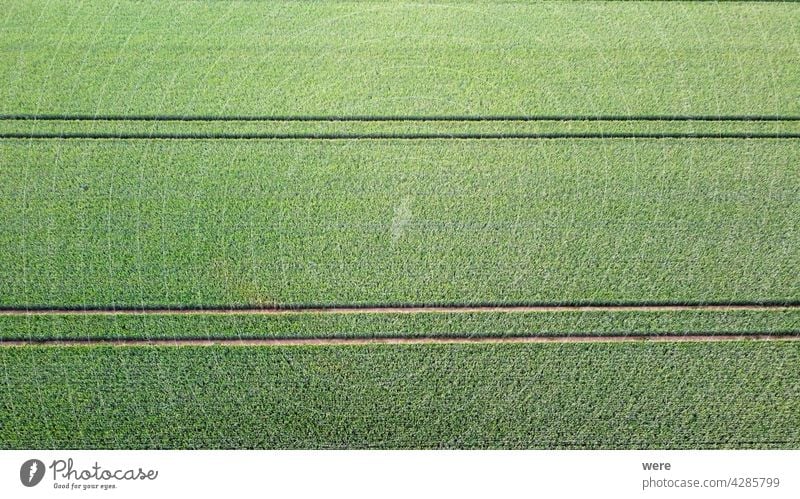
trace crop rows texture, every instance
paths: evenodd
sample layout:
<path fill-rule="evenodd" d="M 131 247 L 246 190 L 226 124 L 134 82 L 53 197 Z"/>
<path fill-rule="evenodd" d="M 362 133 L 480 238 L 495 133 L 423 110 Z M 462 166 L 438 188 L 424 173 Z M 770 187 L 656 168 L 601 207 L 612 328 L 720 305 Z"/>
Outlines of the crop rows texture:
<path fill-rule="evenodd" d="M 287 315 L 173 315 L 165 314 L 143 315 L 48 315 L 0 317 L 0 340 L 27 340 L 36 341 L 82 339 L 136 339 L 311 338 L 431 337 L 571 336 L 634 335 L 639 336 L 690 335 L 800 335 L 800 309 L 779 311 L 719 311 L 643 312 L 466 313 L 334 314 L 303 313 Z"/>
<path fill-rule="evenodd" d="M 382 134 L 533 134 L 630 133 L 716 134 L 735 133 L 744 134 L 749 133 L 779 136 L 800 133 L 800 121 L 658 121 L 557 121 L 326 121 L 184 121 L 86 120 L 0 120 L 0 137 L 9 134 L 83 134 L 198 135 L 205 134 L 210 136 L 240 134 L 293 134 L 300 135 L 323 134 L 329 135 Z"/>
<path fill-rule="evenodd" d="M 796 448 L 800 441 L 800 342 L 767 343 L 536 345 L 285 347 L 13 347 L 0 349 L 3 389 L 0 394 L 0 444 L 5 448 L 588 448 Z"/>
<path fill-rule="evenodd" d="M 615 3 L 557 2 L 552 3 L 458 2 L 428 4 L 404 2 L 178 2 L 104 2 L 5 0 L 0 55 L 0 113 L 198 114 L 346 114 L 566 114 L 799 114 L 800 5 L 792 3 L 645 2 Z"/>
<path fill-rule="evenodd" d="M 0 147 L 0 308 L 416 304 L 795 302 L 800 298 L 800 151 L 797 140 L 365 141 L 2 140 Z M 666 3 L 330 2 L 101 2 L 10 0 L 0 2 L 0 135 L 47 133 L 770 133 L 798 133 L 798 122 L 465 122 L 429 123 L 30 121 L 7 119 L 9 115 L 409 116 L 800 115 L 800 3 Z M 799 448 L 800 439 L 800 342 L 776 342 L 250 347 L 0 346 L 0 448 Z M 292 315 L 0 316 L 0 340 L 565 335 L 798 334 L 798 310 L 774 311 Z"/>
<path fill-rule="evenodd" d="M 0 186 L 0 306 L 125 306 L 458 303 L 787 302 L 800 297 L 800 169 L 800 149 L 793 143 L 756 140 L 510 141 L 483 143 L 472 141 L 271 142 L 189 141 L 23 141 L 0 141 L 4 181 Z"/>

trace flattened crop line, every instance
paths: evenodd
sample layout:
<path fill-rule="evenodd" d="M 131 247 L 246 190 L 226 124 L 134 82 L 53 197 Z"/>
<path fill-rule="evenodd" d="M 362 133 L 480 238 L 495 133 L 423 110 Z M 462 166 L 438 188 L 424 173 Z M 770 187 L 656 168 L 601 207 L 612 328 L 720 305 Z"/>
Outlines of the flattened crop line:
<path fill-rule="evenodd" d="M 757 335 L 662 335 L 658 336 L 636 335 L 592 336 L 565 336 L 471 337 L 434 337 L 332 338 L 307 338 L 217 339 L 184 338 L 178 339 L 161 338 L 155 339 L 68 339 L 0 340 L 0 347 L 35 345 L 68 346 L 90 346 L 94 345 L 133 346 L 273 346 L 336 346 L 446 344 L 516 344 L 539 343 L 570 343 L 691 342 L 770 341 L 800 341 L 800 335 L 792 336 Z"/>
<path fill-rule="evenodd" d="M 757 122 L 800 121 L 800 116 L 794 115 L 578 115 L 403 115 L 396 116 L 384 115 L 221 115 L 157 115 L 73 114 L 0 114 L 0 121 L 187 121 L 224 121 L 305 122 L 466 122 L 499 121 L 533 122 L 538 121 L 697 121 L 722 122 Z"/>
<path fill-rule="evenodd" d="M 504 312 L 508 313 L 521 312 L 555 313 L 562 312 L 671 312 L 694 311 L 722 312 L 741 311 L 780 311 L 800 309 L 800 303 L 785 303 L 650 304 L 600 304 L 566 305 L 504 305 L 500 304 L 470 305 L 377 305 L 373 306 L 345 305 L 310 305 L 306 306 L 298 305 L 275 307 L 215 307 L 187 306 L 139 308 L 77 307 L 0 307 L 0 316 L 59 315 L 272 315 L 315 314 L 404 314 L 427 313 L 489 313 Z"/>
<path fill-rule="evenodd" d="M 96 133 L 73 132 L 18 133 L 0 133 L 0 139 L 55 139 L 72 140 L 77 139 L 100 140 L 155 140 L 159 139 L 174 140 L 420 140 L 443 139 L 482 140 L 535 139 L 800 139 L 800 133 L 757 133 L 735 132 L 705 133 L 644 133 L 628 132 L 552 133 L 375 133 L 353 134 L 318 133 L 297 133 L 287 134 L 265 133 Z"/>

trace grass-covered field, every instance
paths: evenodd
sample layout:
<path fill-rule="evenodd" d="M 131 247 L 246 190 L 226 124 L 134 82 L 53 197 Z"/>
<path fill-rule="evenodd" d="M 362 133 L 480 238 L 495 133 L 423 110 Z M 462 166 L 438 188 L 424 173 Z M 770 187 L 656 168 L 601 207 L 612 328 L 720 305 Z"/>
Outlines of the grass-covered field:
<path fill-rule="evenodd" d="M 800 342 L 785 340 L 800 328 L 800 3 L 702 2 L 178 2 L 0 0 L 0 448 L 800 448 Z M 564 343 L 280 346 L 110 346 L 108 340 L 399 338 L 435 339 L 564 336 Z M 521 305 L 594 305 L 595 310 L 373 313 L 351 309 L 371 305 Z M 280 315 L 169 313 L 162 309 L 242 308 L 304 308 Z M 661 342 L 565 343 L 570 336 L 661 336 Z M 776 336 L 773 340 L 670 342 L 680 336 Z M 716 304 L 713 310 L 634 309 L 645 304 Z M 770 305 L 761 309 L 723 309 L 723 304 Z M 308 312 L 313 307 L 339 306 L 351 311 Z M 601 309 L 607 304 L 627 304 L 627 310 Z M 72 340 L 82 346 L 54 345 L 53 340 Z"/>
<path fill-rule="evenodd" d="M 355 117 L 337 121 L 325 120 L 297 121 L 205 120 L 190 121 L 172 120 L 155 121 L 149 120 L 0 120 L 0 136 L 7 134 L 104 134 L 165 136 L 206 135 L 210 138 L 229 135 L 279 134 L 344 136 L 370 134 L 404 135 L 427 134 L 591 134 L 755 134 L 777 136 L 800 133 L 800 120 L 754 121 L 742 120 L 726 121 L 683 120 L 679 121 L 658 120 L 542 120 L 528 121 L 521 119 L 480 121 L 468 120 L 437 120 L 363 121 Z"/>
<path fill-rule="evenodd" d="M 0 233 L 0 304 L 7 306 L 81 306 L 447 303 L 739 302 L 792 301 L 800 297 L 800 169 L 800 151 L 795 140 L 714 140 L 448 141 L 0 141 L 5 181 L 0 187 L 0 210 L 10 215 Z"/>
<path fill-rule="evenodd" d="M 0 448 L 408 448 L 798 448 L 800 436 L 800 342 L 759 343 L 543 345 L 488 345 L 253 348 L 229 347 L 66 347 L 18 347 L 0 349 L 0 394 Z"/>
<path fill-rule="evenodd" d="M 4 0 L 0 30 L 0 113 L 246 114 L 250 115 L 349 114 L 800 114 L 800 70 L 797 34 L 800 30 L 800 8 L 793 3 L 639 2 L 436 2 L 201 2 L 161 1 L 152 3 Z"/>
<path fill-rule="evenodd" d="M 286 315 L 256 315 L 242 314 L 220 315 L 183 315 L 157 314 L 0 316 L 0 340 L 28 340 L 32 341 L 90 339 L 197 339 L 318 338 L 424 337 L 600 336 L 726 335 L 763 335 L 788 336 L 800 334 L 800 309 L 779 310 L 699 311 L 557 312 L 399 313 L 348 313 L 336 314 L 302 313 Z"/>

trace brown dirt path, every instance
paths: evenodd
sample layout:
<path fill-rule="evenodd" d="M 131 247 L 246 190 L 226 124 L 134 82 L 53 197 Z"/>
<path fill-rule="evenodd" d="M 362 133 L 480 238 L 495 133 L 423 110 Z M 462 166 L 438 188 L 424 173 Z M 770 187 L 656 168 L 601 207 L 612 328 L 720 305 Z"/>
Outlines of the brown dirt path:
<path fill-rule="evenodd" d="M 24 340 L 0 341 L 0 347 L 35 345 L 64 346 L 197 346 L 334 346 L 357 345 L 406 345 L 429 344 L 513 344 L 536 343 L 609 343 L 636 342 L 640 343 L 665 342 L 719 342 L 742 341 L 800 341 L 800 335 L 791 336 L 773 335 L 689 335 L 631 336 L 618 335 L 610 336 L 563 336 L 487 337 L 428 337 L 416 338 L 400 337 L 378 338 L 275 338 L 253 339 L 147 339 L 45 340 L 29 342 Z"/>

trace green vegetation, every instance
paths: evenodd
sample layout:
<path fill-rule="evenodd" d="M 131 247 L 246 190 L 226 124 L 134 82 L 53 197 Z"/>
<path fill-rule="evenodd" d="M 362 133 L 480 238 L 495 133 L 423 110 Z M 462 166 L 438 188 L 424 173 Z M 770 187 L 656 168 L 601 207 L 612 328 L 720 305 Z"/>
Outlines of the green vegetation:
<path fill-rule="evenodd" d="M 800 141 L 777 135 L 800 133 L 800 44 L 800 3 L 667 2 L 177 2 L 102 2 L 6 0 L 0 25 L 0 309 L 176 308 L 281 306 L 744 303 L 799 304 L 800 290 Z M 186 315 L 0 315 L 0 448 L 800 448 L 800 342 L 772 341 L 234 347 L 11 346 L 3 340 L 235 338 L 279 338 L 800 334 L 800 309 L 634 312 Z M 47 139 L 12 138 L 24 134 L 526 134 L 535 133 L 772 134 L 774 139 L 389 140 Z M 553 121 L 236 121 L 235 116 L 451 116 L 551 116 Z M 218 116 L 222 121 L 134 121 L 141 116 Z M 118 116 L 122 120 L 23 120 L 19 116 Z M 739 116 L 738 121 L 656 121 L 657 117 Z M 572 116 L 627 116 L 638 120 L 579 121 Z"/>
<path fill-rule="evenodd" d="M 11 0 L 5 2 L 0 47 L 0 113 L 243 114 L 473 114 L 800 114 L 798 46 L 790 40 L 800 29 L 800 6 L 791 3 L 643 2 L 597 3 L 575 2 L 279 2 L 102 2 Z"/>
<path fill-rule="evenodd" d="M 0 239 L 0 304 L 7 306 L 98 306 L 276 304 L 682 302 L 792 301 L 800 297 L 800 169 L 800 150 L 792 140 L 712 140 L 450 141 L 0 141 L 4 181 L 0 186 L 0 212 L 5 222 Z"/>
<path fill-rule="evenodd" d="M 601 312 L 539 312 L 473 313 L 327 314 L 307 313 L 271 316 L 263 315 L 135 315 L 125 314 L 109 316 L 78 315 L 0 316 L 0 340 L 97 339 L 224 338 L 428 337 L 517 336 L 673 335 L 678 334 L 737 335 L 757 334 L 800 335 L 800 310 L 788 309 L 780 311 L 763 311 Z"/>
<path fill-rule="evenodd" d="M 3 389 L 0 394 L 0 446 L 7 448 L 399 448 L 411 447 L 512 448 L 794 448 L 800 445 L 800 342 L 763 343 L 536 345 L 486 345 L 254 348 L 244 347 L 12 347 L 0 349 Z"/>
<path fill-rule="evenodd" d="M 608 133 L 701 133 L 712 134 L 735 133 L 752 133 L 765 134 L 800 133 L 800 121 L 640 121 L 480 121 L 234 121 L 149 121 L 109 120 L 87 121 L 65 120 L 8 120 L 0 122 L 0 135 L 7 133 L 30 134 L 57 133 L 112 134 L 204 134 L 212 136 L 216 134 L 394 134 L 461 134 Z"/>

